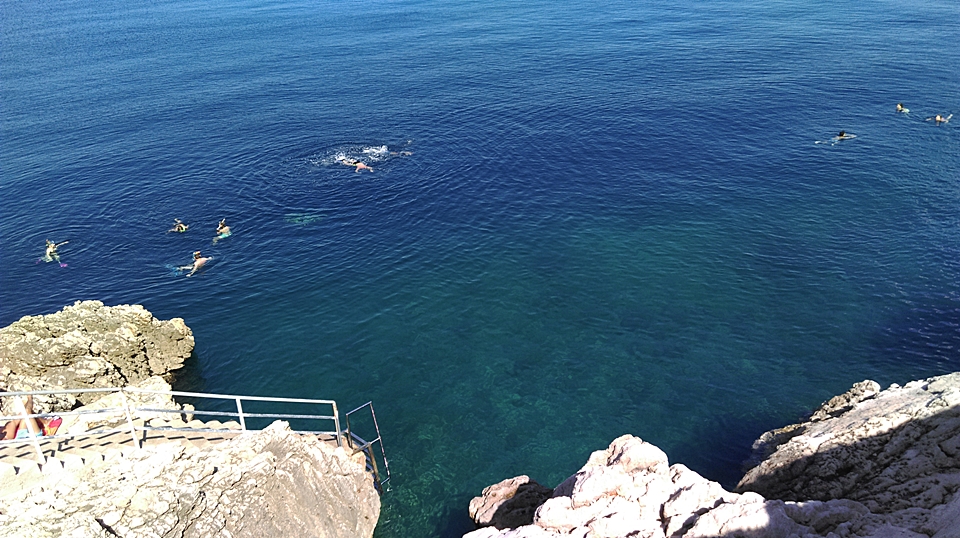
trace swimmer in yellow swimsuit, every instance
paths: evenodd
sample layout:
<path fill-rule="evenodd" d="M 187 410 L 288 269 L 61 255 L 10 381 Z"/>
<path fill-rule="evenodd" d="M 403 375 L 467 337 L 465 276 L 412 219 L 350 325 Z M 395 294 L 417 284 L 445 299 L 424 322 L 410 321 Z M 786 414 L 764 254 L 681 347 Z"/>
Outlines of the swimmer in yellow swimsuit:
<path fill-rule="evenodd" d="M 175 232 L 182 233 L 186 231 L 189 227 L 189 225 L 183 223 L 178 219 L 174 219 L 175 222 L 172 228 L 167 232 Z"/>
<path fill-rule="evenodd" d="M 70 241 L 66 241 L 59 243 L 55 243 L 49 240 L 46 240 L 46 248 L 45 255 L 43 259 L 44 261 L 49 262 L 55 261 L 59 262 L 60 260 L 59 255 L 57 251 L 58 247 L 68 243 Z"/>

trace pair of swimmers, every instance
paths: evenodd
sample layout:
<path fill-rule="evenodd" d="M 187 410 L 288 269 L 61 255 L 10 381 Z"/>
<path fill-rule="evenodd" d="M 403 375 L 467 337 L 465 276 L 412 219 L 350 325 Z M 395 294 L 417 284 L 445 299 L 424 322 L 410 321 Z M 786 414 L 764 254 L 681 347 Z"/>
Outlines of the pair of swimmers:
<path fill-rule="evenodd" d="M 215 242 L 219 239 L 231 236 L 230 228 L 225 224 L 225 219 L 221 219 L 216 230 L 216 236 L 213 241 Z M 185 224 L 179 219 L 175 218 L 173 227 L 168 232 L 174 232 L 181 233 L 185 232 L 189 229 L 189 225 Z"/>
<path fill-rule="evenodd" d="M 230 227 L 225 224 L 225 219 L 221 219 L 217 227 L 215 236 L 213 242 L 215 243 L 219 240 L 228 237 L 232 234 Z M 174 219 L 174 226 L 167 232 L 185 233 L 189 228 L 189 226 L 178 219 Z"/>
<path fill-rule="evenodd" d="M 948 123 L 951 118 L 952 118 L 953 114 L 945 116 L 941 114 L 936 114 L 935 116 L 929 117 L 924 121 L 935 121 L 938 126 L 945 123 Z M 896 112 L 906 114 L 910 112 L 909 109 L 905 108 L 902 103 L 897 103 L 896 108 Z"/>

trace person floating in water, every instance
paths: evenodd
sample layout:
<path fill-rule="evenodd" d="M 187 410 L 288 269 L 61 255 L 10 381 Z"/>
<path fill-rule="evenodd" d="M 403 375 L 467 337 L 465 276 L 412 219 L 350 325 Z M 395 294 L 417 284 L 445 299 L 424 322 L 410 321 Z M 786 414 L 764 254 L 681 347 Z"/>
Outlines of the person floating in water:
<path fill-rule="evenodd" d="M 857 137 L 855 134 L 849 133 L 845 131 L 840 131 L 838 135 L 833 137 L 829 140 L 820 141 L 822 140 L 815 141 L 815 144 L 827 144 L 834 145 L 840 142 L 840 141 L 853 139 Z"/>
<path fill-rule="evenodd" d="M 167 232 L 176 232 L 181 233 L 186 232 L 190 225 L 185 224 L 178 219 L 174 219 L 175 222 L 172 228 Z"/>
<path fill-rule="evenodd" d="M 364 169 L 369 170 L 372 172 L 374 171 L 372 167 L 370 167 L 361 161 L 343 156 L 337 158 L 338 162 L 347 166 L 351 166 L 355 167 L 355 171 L 359 172 Z"/>
<path fill-rule="evenodd" d="M 190 265 L 186 265 L 179 268 L 181 270 L 185 270 L 190 269 L 190 272 L 185 276 L 191 276 L 199 270 L 203 266 L 213 258 L 209 257 L 202 257 L 201 251 L 195 251 L 193 254 L 194 262 Z"/>
<path fill-rule="evenodd" d="M 897 103 L 896 107 L 896 111 L 899 113 L 909 113 L 909 109 L 905 108 L 902 103 Z"/>
<path fill-rule="evenodd" d="M 70 242 L 66 241 L 59 243 L 55 243 L 49 240 L 46 240 L 46 247 L 45 256 L 41 259 L 47 262 L 55 261 L 60 262 L 59 253 L 58 255 L 57 249 L 61 246 Z"/>
<path fill-rule="evenodd" d="M 213 240 L 213 244 L 220 240 L 231 236 L 232 234 L 230 227 L 225 224 L 225 219 L 221 219 L 216 230 L 216 236 Z"/>
<path fill-rule="evenodd" d="M 945 117 L 940 114 L 938 114 L 933 117 L 925 119 L 929 121 L 934 120 L 938 126 L 943 123 L 948 123 L 951 118 L 952 118 L 953 114 L 951 114 Z"/>

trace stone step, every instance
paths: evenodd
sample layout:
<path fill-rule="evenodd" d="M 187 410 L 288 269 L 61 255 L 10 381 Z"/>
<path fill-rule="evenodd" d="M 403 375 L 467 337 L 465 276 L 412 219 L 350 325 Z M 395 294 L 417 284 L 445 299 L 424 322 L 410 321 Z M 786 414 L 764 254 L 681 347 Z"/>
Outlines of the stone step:
<path fill-rule="evenodd" d="M 104 459 L 103 450 L 96 448 L 84 448 L 80 446 L 64 445 L 61 450 L 56 451 L 56 457 L 71 461 L 79 460 L 81 465 L 95 461 L 101 463 Z"/>
<path fill-rule="evenodd" d="M 17 474 L 21 474 L 28 468 L 39 470 L 40 466 L 35 455 L 32 457 L 4 457 L 2 461 L 14 468 Z"/>
<path fill-rule="evenodd" d="M 5 484 L 17 474 L 17 470 L 15 466 L 11 463 L 0 461 L 0 484 Z"/>

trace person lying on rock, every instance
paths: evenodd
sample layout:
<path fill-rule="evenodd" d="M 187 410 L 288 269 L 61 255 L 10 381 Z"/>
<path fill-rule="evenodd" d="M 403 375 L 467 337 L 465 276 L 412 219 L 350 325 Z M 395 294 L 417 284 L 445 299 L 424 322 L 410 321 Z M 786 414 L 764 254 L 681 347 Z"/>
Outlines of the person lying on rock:
<path fill-rule="evenodd" d="M 39 437 L 43 436 L 44 426 L 37 418 L 31 417 L 25 419 L 17 419 L 8 421 L 0 431 L 0 440 L 21 439 L 26 439 L 30 437 Z M 26 415 L 33 415 L 33 400 L 32 396 L 27 396 L 26 402 L 23 406 Z"/>

